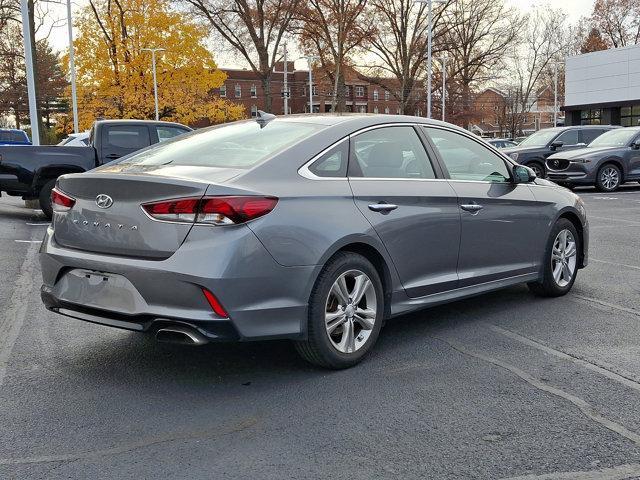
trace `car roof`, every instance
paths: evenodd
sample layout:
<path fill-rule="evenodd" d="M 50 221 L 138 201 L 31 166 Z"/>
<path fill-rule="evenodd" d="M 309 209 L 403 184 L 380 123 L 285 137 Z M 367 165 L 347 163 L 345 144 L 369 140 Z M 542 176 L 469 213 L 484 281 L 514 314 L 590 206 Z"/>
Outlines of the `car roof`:
<path fill-rule="evenodd" d="M 128 119 L 104 119 L 102 120 L 96 120 L 96 124 L 107 124 L 111 123 L 128 124 L 147 124 L 158 125 L 177 126 L 189 128 L 188 126 L 175 122 L 160 121 L 152 120 Z"/>

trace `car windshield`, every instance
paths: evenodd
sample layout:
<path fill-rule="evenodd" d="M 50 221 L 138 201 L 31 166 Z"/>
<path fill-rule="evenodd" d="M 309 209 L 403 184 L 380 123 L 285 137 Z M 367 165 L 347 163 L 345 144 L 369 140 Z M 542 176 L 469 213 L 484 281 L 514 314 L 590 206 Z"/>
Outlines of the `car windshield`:
<path fill-rule="evenodd" d="M 518 146 L 535 147 L 540 147 L 548 145 L 550 141 L 554 139 L 560 132 L 557 130 L 553 130 L 549 129 L 547 130 L 541 130 L 531 135 L 522 141 Z"/>
<path fill-rule="evenodd" d="M 638 135 L 639 131 L 638 129 L 614 129 L 616 130 L 611 130 L 601 135 L 592 141 L 589 145 L 589 147 L 620 147 L 628 145 L 634 137 Z"/>
<path fill-rule="evenodd" d="M 156 146 L 122 160 L 121 164 L 127 164 L 144 166 L 165 165 L 206 166 L 214 167 L 247 169 L 287 148 L 324 127 L 320 125 L 308 123 L 283 122 L 275 120 L 262 127 L 255 121 L 236 123 L 220 127 L 214 127 L 171 139 Z"/>

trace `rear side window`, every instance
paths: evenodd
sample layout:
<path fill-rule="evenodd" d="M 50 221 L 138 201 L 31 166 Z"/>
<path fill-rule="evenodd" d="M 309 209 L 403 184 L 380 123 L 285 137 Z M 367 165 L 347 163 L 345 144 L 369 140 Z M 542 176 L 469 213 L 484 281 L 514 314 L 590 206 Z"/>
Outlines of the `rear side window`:
<path fill-rule="evenodd" d="M 309 171 L 315 175 L 321 177 L 345 177 L 347 172 L 348 152 L 349 141 L 344 140 L 325 153 L 309 167 Z"/>
<path fill-rule="evenodd" d="M 181 128 L 169 126 L 157 126 L 156 128 L 159 142 L 162 142 L 187 132 L 187 130 Z"/>
<path fill-rule="evenodd" d="M 575 130 L 569 130 L 564 132 L 557 137 L 554 142 L 558 141 L 563 142 L 563 146 L 570 146 L 575 145 L 579 143 L 578 138 L 578 130 L 574 129 Z"/>
<path fill-rule="evenodd" d="M 350 175 L 371 178 L 434 179 L 435 175 L 432 165 L 422 144 L 415 130 L 409 126 L 399 126 L 397 127 L 385 127 L 371 130 L 355 136 L 352 140 L 352 160 L 350 164 Z"/>
<path fill-rule="evenodd" d="M 25 133 L 21 132 L 5 131 L 0 131 L 0 141 L 2 142 L 21 143 L 25 143 L 29 141 Z"/>
<path fill-rule="evenodd" d="M 584 129 L 582 132 L 582 143 L 589 144 L 599 136 L 605 132 L 605 130 L 601 129 Z"/>
<path fill-rule="evenodd" d="M 262 126 L 256 121 L 241 122 L 203 129 L 184 137 L 180 137 L 168 142 L 160 143 L 151 148 L 129 157 L 121 163 L 139 165 L 181 165 L 247 169 L 297 143 L 305 138 L 326 127 L 322 125 L 274 120 Z"/>
<path fill-rule="evenodd" d="M 149 129 L 145 126 L 137 126 L 131 125 L 129 126 L 108 126 L 107 129 L 106 142 L 108 147 L 130 149 L 134 150 L 141 149 L 150 145 Z"/>

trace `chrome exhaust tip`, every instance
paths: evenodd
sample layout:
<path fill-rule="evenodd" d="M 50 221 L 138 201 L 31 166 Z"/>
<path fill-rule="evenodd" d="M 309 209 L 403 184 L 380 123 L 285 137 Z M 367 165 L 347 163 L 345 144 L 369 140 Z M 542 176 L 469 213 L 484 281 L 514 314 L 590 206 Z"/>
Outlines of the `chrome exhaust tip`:
<path fill-rule="evenodd" d="M 206 337 L 194 329 L 188 327 L 176 326 L 169 326 L 158 329 L 155 335 L 156 340 L 160 342 L 187 345 L 202 345 L 208 343 L 208 341 Z"/>

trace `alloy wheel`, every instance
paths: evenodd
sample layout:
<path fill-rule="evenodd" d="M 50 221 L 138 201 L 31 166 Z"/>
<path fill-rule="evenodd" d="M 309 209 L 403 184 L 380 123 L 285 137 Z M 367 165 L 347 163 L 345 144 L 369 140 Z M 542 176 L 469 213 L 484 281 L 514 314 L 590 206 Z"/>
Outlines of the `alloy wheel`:
<path fill-rule="evenodd" d="M 613 167 L 605 167 L 600 174 L 600 178 L 602 186 L 607 190 L 611 190 L 615 189 L 618 185 L 619 181 L 619 174 L 617 169 Z"/>
<path fill-rule="evenodd" d="M 558 233 L 554 241 L 552 252 L 551 263 L 552 271 L 554 280 L 558 286 L 565 287 L 571 282 L 575 273 L 577 260 L 577 246 L 573 235 L 567 228 Z"/>
<path fill-rule="evenodd" d="M 361 348 L 367 341 L 374 327 L 377 315 L 377 301 L 375 288 L 370 278 L 360 270 L 349 270 L 338 277 L 330 289 L 325 308 L 325 325 L 327 334 L 334 348 L 342 353 L 353 353 Z"/>
<path fill-rule="evenodd" d="M 530 166 L 530 167 L 534 172 L 537 178 L 543 178 L 544 174 L 544 172 L 542 168 L 537 164 L 536 163 L 532 163 Z"/>

